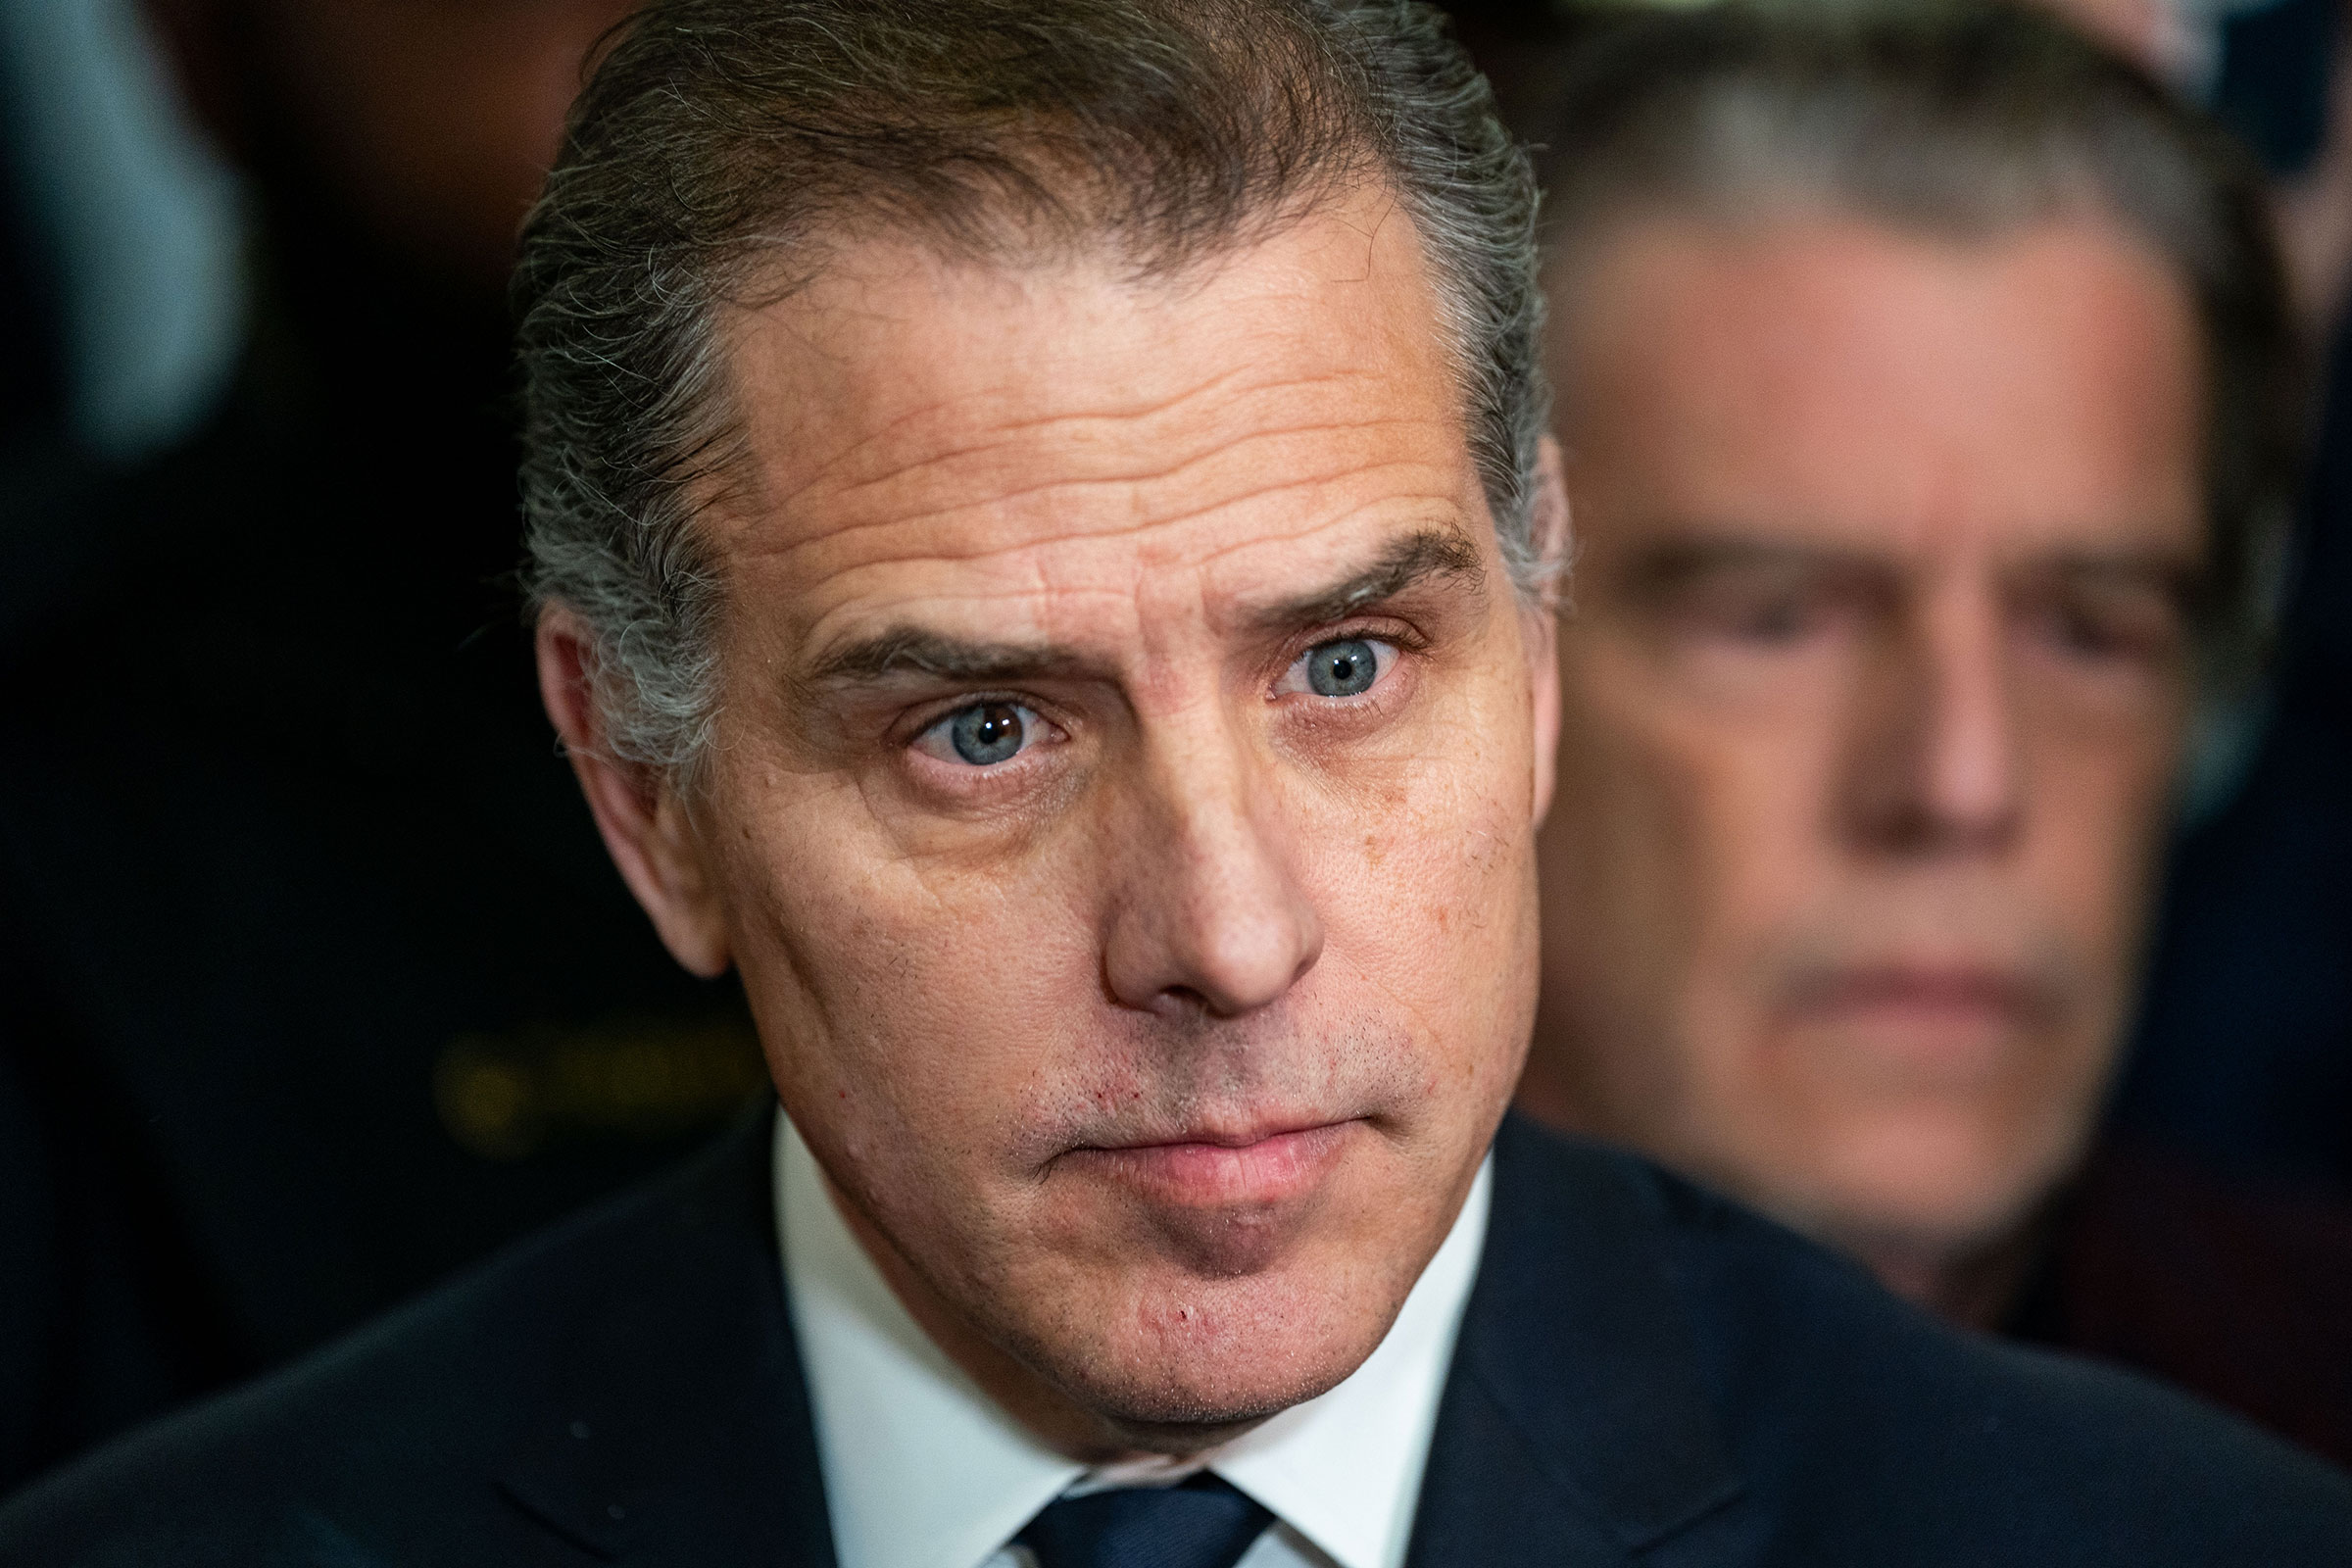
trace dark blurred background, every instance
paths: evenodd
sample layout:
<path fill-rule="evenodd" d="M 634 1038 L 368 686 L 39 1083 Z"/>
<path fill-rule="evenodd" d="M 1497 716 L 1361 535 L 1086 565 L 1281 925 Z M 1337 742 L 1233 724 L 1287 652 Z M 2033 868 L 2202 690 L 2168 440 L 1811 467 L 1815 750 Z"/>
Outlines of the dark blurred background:
<path fill-rule="evenodd" d="M 611 870 L 541 716 L 511 578 L 517 549 L 504 278 L 511 242 L 586 55 L 625 0 L 0 0 L 0 1491 L 135 1419 L 295 1355 L 513 1237 L 677 1156 L 765 1085 L 732 992 L 677 973 Z M 2342 0 L 2078 0 L 2067 6 L 2236 126 L 2273 172 L 2324 398 L 2308 500 L 2277 575 L 2282 610 L 2275 664 L 2258 700 L 2209 722 L 2116 1125 L 2221 1172 L 2323 1207 L 2352 1201 L 2352 353 L 2341 307 L 2352 237 L 2352 119 Z M 1457 18 L 1513 112 L 1531 117 L 1546 73 L 1610 13 L 1522 0 L 1462 0 Z"/>
<path fill-rule="evenodd" d="M 682 1155 L 766 1082 L 734 989 L 693 981 L 668 960 L 608 862 L 543 715 L 512 577 L 518 553 L 506 278 L 516 224 L 550 160 L 589 47 L 627 8 L 617 0 L 10 0 L 0 13 L 9 346 L 0 480 L 0 1487 L 33 1473 L 137 1419 L 287 1359 L 516 1236 Z"/>

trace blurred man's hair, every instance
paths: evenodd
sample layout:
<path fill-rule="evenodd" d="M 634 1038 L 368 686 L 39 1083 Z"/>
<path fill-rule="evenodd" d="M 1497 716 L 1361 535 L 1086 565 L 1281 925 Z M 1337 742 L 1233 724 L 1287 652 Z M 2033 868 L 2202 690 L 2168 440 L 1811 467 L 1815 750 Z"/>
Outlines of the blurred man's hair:
<path fill-rule="evenodd" d="M 2045 220 L 2082 216 L 2110 220 L 2159 258 L 2186 285 L 2202 332 L 2208 387 L 2206 481 L 2210 550 L 2196 607 L 2209 674 L 2224 692 L 2252 672 L 2268 635 L 2273 568 L 2293 505 L 2303 434 L 2304 372 L 2261 174 L 2249 157 L 2222 131 L 2145 74 L 2034 9 L 1965 0 L 1785 0 L 1643 17 L 1612 24 L 1578 52 L 1539 131 L 1549 275 L 1563 279 L 1624 220 L 1653 214 L 1739 220 L 1812 207 L 1960 241 L 1993 237 Z"/>
<path fill-rule="evenodd" d="M 1456 365 L 1469 445 L 1513 576 L 1530 589 L 1542 573 L 1529 517 L 1537 447 L 1547 416 L 1537 359 L 1542 296 L 1535 282 L 1534 185 L 1525 156 L 1497 123 L 1487 87 L 1430 7 L 1396 0 L 657 0 L 622 33 L 575 107 L 564 153 L 527 226 L 516 286 L 528 397 L 523 485 L 536 603 L 568 605 L 597 636 L 597 693 L 616 754 L 664 766 L 691 762 L 712 716 L 711 628 L 719 591 L 694 518 L 742 456 L 713 323 L 725 309 L 777 302 L 823 270 L 830 249 L 874 233 L 911 238 L 954 258 L 1013 266 L 1082 254 L 1152 278 L 1245 245 L 1348 190 L 1386 190 L 1416 226 Z"/>

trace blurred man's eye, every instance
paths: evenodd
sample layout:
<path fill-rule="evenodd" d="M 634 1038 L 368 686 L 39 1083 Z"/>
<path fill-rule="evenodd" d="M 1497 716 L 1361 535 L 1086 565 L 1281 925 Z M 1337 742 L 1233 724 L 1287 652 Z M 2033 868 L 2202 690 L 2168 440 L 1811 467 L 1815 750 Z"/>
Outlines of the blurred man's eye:
<path fill-rule="evenodd" d="M 942 717 L 922 732 L 913 743 L 916 750 L 943 761 L 972 767 L 992 767 L 1013 760 L 1045 737 L 1049 727 L 1032 709 L 1008 702 L 993 701 L 973 705 Z"/>
<path fill-rule="evenodd" d="M 1792 646 L 1819 632 L 1834 617 L 1839 599 L 1833 586 L 1808 576 L 1794 578 L 1781 573 L 1754 575 L 1737 573 L 1690 584 L 1669 600 L 1670 622 L 1684 635 L 1769 650 Z"/>
<path fill-rule="evenodd" d="M 1807 604 L 1802 595 L 1787 591 L 1745 602 L 1736 601 L 1726 606 L 1719 617 L 1723 631 L 1741 640 L 1766 644 L 1787 643 L 1798 639 L 1808 627 Z"/>
<path fill-rule="evenodd" d="M 2095 663 L 2128 662 L 2148 665 L 2167 665 L 2182 653 L 2186 636 L 2186 615 L 2174 596 L 2152 586 L 2139 587 L 2062 589 L 2051 593 L 2031 608 L 2027 624 L 2050 649 L 2071 660 Z"/>
<path fill-rule="evenodd" d="M 1295 692 L 1335 699 L 1357 697 L 1370 691 L 1394 664 L 1398 654 L 1396 645 L 1377 638 L 1348 638 L 1320 644 L 1306 651 L 1286 672 L 1276 689 L 1280 692 Z"/>

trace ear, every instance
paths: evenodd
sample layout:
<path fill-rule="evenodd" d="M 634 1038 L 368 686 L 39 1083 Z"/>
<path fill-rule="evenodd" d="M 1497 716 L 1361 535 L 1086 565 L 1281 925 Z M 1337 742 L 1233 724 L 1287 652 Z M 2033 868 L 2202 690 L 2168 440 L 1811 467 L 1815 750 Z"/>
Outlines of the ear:
<path fill-rule="evenodd" d="M 710 979 L 726 972 L 731 960 L 722 904 L 684 799 L 666 770 L 620 760 L 610 747 L 595 691 L 596 643 L 584 621 L 570 610 L 553 605 L 542 613 L 535 638 L 541 694 L 612 859 L 673 957 L 693 974 Z"/>
<path fill-rule="evenodd" d="M 1560 727 L 1560 700 L 1557 653 L 1557 617 L 1570 560 L 1571 532 L 1562 452 L 1554 436 L 1541 438 L 1536 491 L 1531 500 L 1531 533 L 1544 568 L 1539 605 L 1527 612 L 1535 759 L 1533 815 L 1539 825 L 1547 812 L 1555 783 Z"/>

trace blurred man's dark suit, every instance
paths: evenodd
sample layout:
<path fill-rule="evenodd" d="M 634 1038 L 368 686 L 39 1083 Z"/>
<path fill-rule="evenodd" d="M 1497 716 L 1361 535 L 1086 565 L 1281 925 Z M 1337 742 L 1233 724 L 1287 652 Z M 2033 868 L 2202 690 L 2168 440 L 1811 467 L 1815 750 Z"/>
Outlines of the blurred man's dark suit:
<path fill-rule="evenodd" d="M 1938 1564 L 2312 1564 L 2352 1562 L 2352 1480 L 2182 1397 L 2091 1365 L 1957 1335 L 1893 1302 L 1851 1266 L 1638 1161 L 1560 1142 L 1513 1122 L 1497 1141 L 1494 1218 L 1441 1412 L 1414 1533 L 1415 1563 Z M 809 1408 L 785 1301 L 763 1118 L 684 1177 L 568 1227 L 298 1368 L 118 1446 L 0 1509 L 0 1557 L 13 1565 L 500 1563 L 830 1564 L 833 1555 Z"/>

